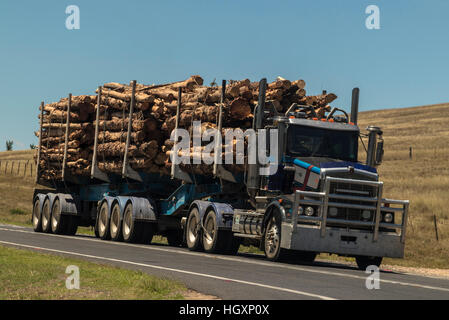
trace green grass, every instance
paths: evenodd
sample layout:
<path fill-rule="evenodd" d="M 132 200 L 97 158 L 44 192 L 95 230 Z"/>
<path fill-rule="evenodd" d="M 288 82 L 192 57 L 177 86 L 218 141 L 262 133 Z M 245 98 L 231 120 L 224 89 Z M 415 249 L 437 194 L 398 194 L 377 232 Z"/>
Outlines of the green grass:
<path fill-rule="evenodd" d="M 183 299 L 188 290 L 184 285 L 176 281 L 154 277 L 139 271 L 133 271 L 75 259 L 0 246 L 0 280 L 1 286 L 0 299 L 51 299 L 87 299 L 91 300 L 102 299 L 142 299 L 146 300 L 163 299 Z M 69 265 L 78 266 L 80 271 L 80 290 L 74 289 L 70 290 L 66 288 L 66 280 L 69 275 L 64 272 Z"/>

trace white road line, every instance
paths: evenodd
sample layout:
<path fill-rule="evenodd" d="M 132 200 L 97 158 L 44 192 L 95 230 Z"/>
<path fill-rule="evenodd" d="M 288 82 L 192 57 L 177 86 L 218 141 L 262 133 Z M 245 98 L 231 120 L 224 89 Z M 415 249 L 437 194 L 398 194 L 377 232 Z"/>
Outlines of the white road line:
<path fill-rule="evenodd" d="M 362 280 L 364 284 L 366 280 L 366 276 L 361 276 L 330 271 L 288 265 L 276 262 L 277 263 L 256 261 L 234 257 L 222 256 L 186 251 L 175 249 L 163 248 L 146 245 L 139 245 L 120 242 L 107 242 L 99 239 L 91 238 L 68 236 L 43 233 L 37 233 L 32 231 L 20 230 L 15 230 L 0 228 L 0 231 L 20 232 L 48 236 L 58 237 L 88 241 L 97 242 L 104 244 L 128 246 L 149 250 L 151 250 L 183 254 L 187 255 L 200 256 L 212 259 L 217 259 L 244 263 L 264 266 L 276 268 L 281 268 L 312 273 L 343 277 Z M 431 286 L 414 283 L 382 279 L 381 277 L 380 282 L 384 283 L 421 288 L 425 289 L 449 292 L 449 288 Z M 419 276 L 424 278 L 424 276 Z"/>
<path fill-rule="evenodd" d="M 58 253 L 90 258 L 133 265 L 169 271 L 214 279 L 233 282 L 275 290 L 280 291 L 306 296 L 323 300 L 335 300 L 337 299 L 325 296 L 281 287 L 267 285 L 259 283 L 223 277 L 207 274 L 205 274 L 189 271 L 159 266 L 117 259 L 98 256 L 84 254 L 75 252 L 52 249 L 40 247 L 21 244 L 12 242 L 0 241 L 0 243 L 21 247 L 40 250 Z"/>

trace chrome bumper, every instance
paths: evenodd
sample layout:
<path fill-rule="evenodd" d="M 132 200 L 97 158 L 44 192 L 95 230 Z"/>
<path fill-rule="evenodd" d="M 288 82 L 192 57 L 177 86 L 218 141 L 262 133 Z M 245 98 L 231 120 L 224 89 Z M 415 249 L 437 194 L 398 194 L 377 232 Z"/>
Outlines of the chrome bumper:
<path fill-rule="evenodd" d="M 282 226 L 282 247 L 291 249 L 333 253 L 361 255 L 373 255 L 393 257 L 402 257 L 404 248 L 408 214 L 409 201 L 386 199 L 382 198 L 383 182 L 378 182 L 327 177 L 325 181 L 324 192 L 296 191 L 293 206 L 291 223 L 284 222 Z M 376 187 L 377 193 L 375 197 L 368 197 L 340 194 L 330 194 L 330 187 L 332 182 L 366 185 Z M 338 219 L 328 217 L 328 207 L 368 210 L 375 212 L 374 221 L 365 221 Z M 401 213 L 402 217 L 400 224 L 381 222 L 381 212 Z M 298 214 L 298 207 L 308 205 L 318 206 L 320 215 L 310 217 Z M 350 229 L 355 227 L 371 227 L 372 231 Z M 339 202 L 337 200 L 346 200 L 359 202 L 363 204 L 355 204 Z M 379 228 L 386 228 L 397 232 L 380 232 Z M 344 226 L 345 227 L 329 227 L 330 222 Z"/>

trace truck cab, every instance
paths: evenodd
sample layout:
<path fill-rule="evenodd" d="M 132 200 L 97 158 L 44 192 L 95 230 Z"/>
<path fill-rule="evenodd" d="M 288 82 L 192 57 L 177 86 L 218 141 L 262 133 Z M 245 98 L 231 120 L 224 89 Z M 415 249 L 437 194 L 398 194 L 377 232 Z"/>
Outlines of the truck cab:
<path fill-rule="evenodd" d="M 261 126 L 278 129 L 279 162 L 276 174 L 260 178 L 260 191 L 257 197 L 257 210 L 263 213 L 264 218 L 260 221 L 263 237 L 261 243 L 267 257 L 272 260 L 278 260 L 287 255 L 295 254 L 304 260 L 313 261 L 317 253 L 327 253 L 355 257 L 358 265 L 362 270 L 371 265 L 380 265 L 383 257 L 402 258 L 404 254 L 404 248 L 409 202 L 383 198 L 383 186 L 376 168 L 381 163 L 383 154 L 383 142 L 381 129 L 373 126 L 367 128 L 368 134 L 363 134 L 355 123 L 358 106 L 358 88 L 353 93 L 352 119 L 342 110 L 334 108 L 327 117 L 318 117 L 313 111 L 313 107 L 293 105 L 285 115 L 279 115 L 268 107 L 269 112 L 260 112 L 255 115 L 263 118 Z M 366 164 L 358 161 L 359 143 L 368 138 L 367 157 Z M 238 215 L 234 219 L 242 222 L 242 217 Z M 336 116 L 339 111 L 344 115 Z M 253 177 L 248 180 L 258 180 Z"/>

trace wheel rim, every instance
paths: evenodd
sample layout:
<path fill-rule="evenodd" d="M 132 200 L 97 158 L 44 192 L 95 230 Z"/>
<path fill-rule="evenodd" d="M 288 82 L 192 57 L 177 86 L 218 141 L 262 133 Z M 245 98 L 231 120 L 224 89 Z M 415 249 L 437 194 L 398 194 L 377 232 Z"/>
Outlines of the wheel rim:
<path fill-rule="evenodd" d="M 204 232 L 204 241 L 206 242 L 207 246 L 212 246 L 213 243 L 215 238 L 215 222 L 211 214 L 210 213 L 206 219 L 205 230 L 207 232 Z"/>
<path fill-rule="evenodd" d="M 43 206 L 42 213 L 42 226 L 46 231 L 49 225 L 50 217 L 51 212 L 50 211 L 49 201 L 50 200 L 46 199 Z"/>
<path fill-rule="evenodd" d="M 132 214 L 132 209 L 130 206 L 126 206 L 128 207 L 125 210 L 125 215 L 123 221 L 123 234 L 125 239 L 128 239 L 131 233 L 132 227 L 133 227 Z"/>
<path fill-rule="evenodd" d="M 56 199 L 54 203 L 52 212 L 51 217 L 52 230 L 54 231 L 58 228 L 60 220 L 60 203 L 59 199 Z"/>
<path fill-rule="evenodd" d="M 279 233 L 279 229 L 275 222 L 271 220 L 270 227 L 267 231 L 265 242 L 266 253 L 270 255 L 272 255 L 277 252 L 279 245 L 279 240 L 280 238 Z"/>
<path fill-rule="evenodd" d="M 196 242 L 198 235 L 198 220 L 196 215 L 195 214 L 191 214 L 191 218 L 189 220 L 188 235 L 188 239 L 191 244 L 193 244 Z"/>
<path fill-rule="evenodd" d="M 111 217 L 110 229 L 111 231 L 111 235 L 114 239 L 116 237 L 119 230 L 120 218 L 119 210 L 120 212 L 120 210 L 118 205 L 115 205 L 112 212 Z"/>
<path fill-rule="evenodd" d="M 33 209 L 33 214 L 32 212 L 33 220 L 33 228 L 36 229 L 38 228 L 40 217 L 39 209 L 40 203 L 39 199 L 37 199 L 34 204 Z"/>
<path fill-rule="evenodd" d="M 99 222 L 99 232 L 100 236 L 104 236 L 106 232 L 107 224 L 107 205 L 105 202 L 100 209 Z"/>

